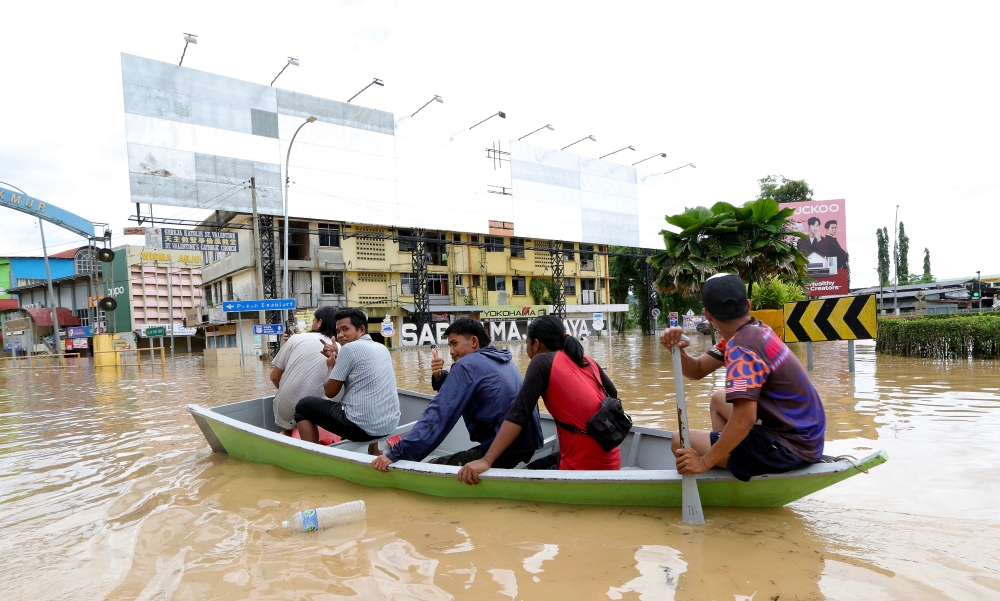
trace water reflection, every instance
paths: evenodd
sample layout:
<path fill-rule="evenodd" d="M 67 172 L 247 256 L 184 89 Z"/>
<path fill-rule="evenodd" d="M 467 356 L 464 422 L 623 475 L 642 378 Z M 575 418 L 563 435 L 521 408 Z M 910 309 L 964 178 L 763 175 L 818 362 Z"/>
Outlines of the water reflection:
<path fill-rule="evenodd" d="M 1000 426 L 1000 369 L 997 362 L 948 362 L 876 357 L 870 345 L 858 344 L 857 374 L 848 374 L 844 344 L 817 344 L 815 381 L 828 410 L 828 450 L 837 453 L 887 447 L 892 460 L 886 465 L 785 508 L 752 510 L 709 508 L 705 528 L 681 525 L 678 509 L 563 506 L 493 500 L 438 499 L 399 491 L 369 489 L 328 478 L 309 477 L 212 453 L 184 408 L 188 402 L 212 406 L 271 393 L 264 365 L 204 370 L 198 357 L 177 357 L 164 373 L 146 368 L 63 373 L 55 370 L 0 372 L 0 556 L 6 598 L 210 599 L 277 598 L 358 599 L 531 599 L 572 598 L 707 599 L 996 598 L 1000 593 L 1000 517 L 996 451 Z M 673 383 L 668 354 L 647 337 L 586 340 L 585 349 L 608 369 L 637 424 L 673 428 Z M 368 522 L 309 534 L 282 531 L 279 523 L 302 509 L 365 499 Z M 430 354 L 424 350 L 394 352 L 399 385 L 429 392 Z M 687 385 L 695 427 L 708 427 L 708 397 L 722 382 L 721 373 Z M 528 362 L 521 345 L 510 347 L 522 371 Z M 695 337 L 699 350 L 709 346 L 708 337 Z"/>

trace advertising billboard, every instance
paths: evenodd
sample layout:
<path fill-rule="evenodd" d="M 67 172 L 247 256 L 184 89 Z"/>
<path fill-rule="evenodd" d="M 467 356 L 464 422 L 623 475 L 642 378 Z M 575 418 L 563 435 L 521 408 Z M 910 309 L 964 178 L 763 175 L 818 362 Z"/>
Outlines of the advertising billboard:
<path fill-rule="evenodd" d="M 317 118 L 297 136 L 292 156 L 289 213 L 293 218 L 498 235 L 536 239 L 661 248 L 665 214 L 678 210 L 666 202 L 668 193 L 654 177 L 646 183 L 631 166 L 522 143 L 488 128 L 501 120 L 471 132 L 471 128 L 450 135 L 392 113 L 249 82 L 127 54 L 121 56 L 131 202 L 246 213 L 251 211 L 250 178 L 254 176 L 260 213 L 282 215 L 282 178 L 291 137 L 309 116 Z M 494 160 L 483 156 L 484 144 L 508 145 L 509 151 L 494 151 Z"/>
<path fill-rule="evenodd" d="M 794 242 L 808 261 L 808 272 L 813 281 L 808 287 L 809 297 L 830 296 L 841 296 L 849 293 L 849 258 L 846 241 L 846 215 L 844 199 L 788 203 L 780 204 L 781 208 L 792 208 L 795 212 L 790 219 L 791 229 L 795 229 L 807 235 L 807 238 L 793 238 Z"/>

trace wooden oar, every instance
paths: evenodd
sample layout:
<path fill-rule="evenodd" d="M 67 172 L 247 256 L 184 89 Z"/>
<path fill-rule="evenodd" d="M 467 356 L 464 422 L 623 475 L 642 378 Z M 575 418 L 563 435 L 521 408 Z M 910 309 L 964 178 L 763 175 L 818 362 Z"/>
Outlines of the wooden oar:
<path fill-rule="evenodd" d="M 674 375 L 680 439 L 680 448 L 690 448 L 690 438 L 684 388 L 684 380 L 680 352 L 676 344 L 672 349 L 672 358 Z M 695 474 L 682 474 L 682 522 L 692 524 L 704 524 L 705 521 Z M 681 338 L 684 342 L 690 340 L 682 334 Z"/>

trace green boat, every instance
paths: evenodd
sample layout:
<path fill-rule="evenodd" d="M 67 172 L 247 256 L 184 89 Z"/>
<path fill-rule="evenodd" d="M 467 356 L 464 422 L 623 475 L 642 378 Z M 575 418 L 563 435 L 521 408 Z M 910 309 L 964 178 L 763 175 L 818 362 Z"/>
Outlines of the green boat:
<path fill-rule="evenodd" d="M 575 504 L 655 506 L 681 506 L 681 477 L 674 469 L 674 459 L 670 449 L 671 432 L 635 426 L 621 447 L 621 471 L 562 471 L 558 470 L 492 469 L 481 474 L 479 486 L 470 486 L 457 481 L 458 468 L 422 462 L 399 461 L 391 465 L 389 473 L 378 472 L 371 467 L 372 457 L 367 454 L 368 443 L 345 441 L 326 446 L 306 442 L 283 435 L 273 421 L 272 396 L 210 408 L 190 404 L 188 408 L 214 452 L 224 452 L 241 459 L 276 465 L 303 474 L 331 476 L 366 486 L 395 488 L 436 496 L 462 498 L 494 498 Z M 703 506 L 779 507 L 884 463 L 888 458 L 886 451 L 877 451 L 857 461 L 824 456 L 823 462 L 792 472 L 755 477 L 749 482 L 739 482 L 727 470 L 713 469 L 696 477 Z M 433 397 L 400 389 L 401 425 L 393 434 L 406 435 Z M 454 453 L 474 446 L 461 419 L 431 457 Z M 534 459 L 559 451 L 555 426 L 550 416 L 541 414 L 545 444 Z"/>

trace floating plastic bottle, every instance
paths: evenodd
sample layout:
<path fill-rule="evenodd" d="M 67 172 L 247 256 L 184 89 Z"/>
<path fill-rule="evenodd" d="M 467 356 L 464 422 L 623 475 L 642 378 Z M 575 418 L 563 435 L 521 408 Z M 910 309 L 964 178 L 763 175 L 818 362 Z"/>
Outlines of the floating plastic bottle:
<path fill-rule="evenodd" d="M 358 500 L 334 506 L 304 510 L 295 514 L 289 521 L 283 521 L 281 526 L 285 529 L 306 532 L 314 531 L 344 524 L 363 521 L 366 519 L 366 509 L 364 501 Z"/>

